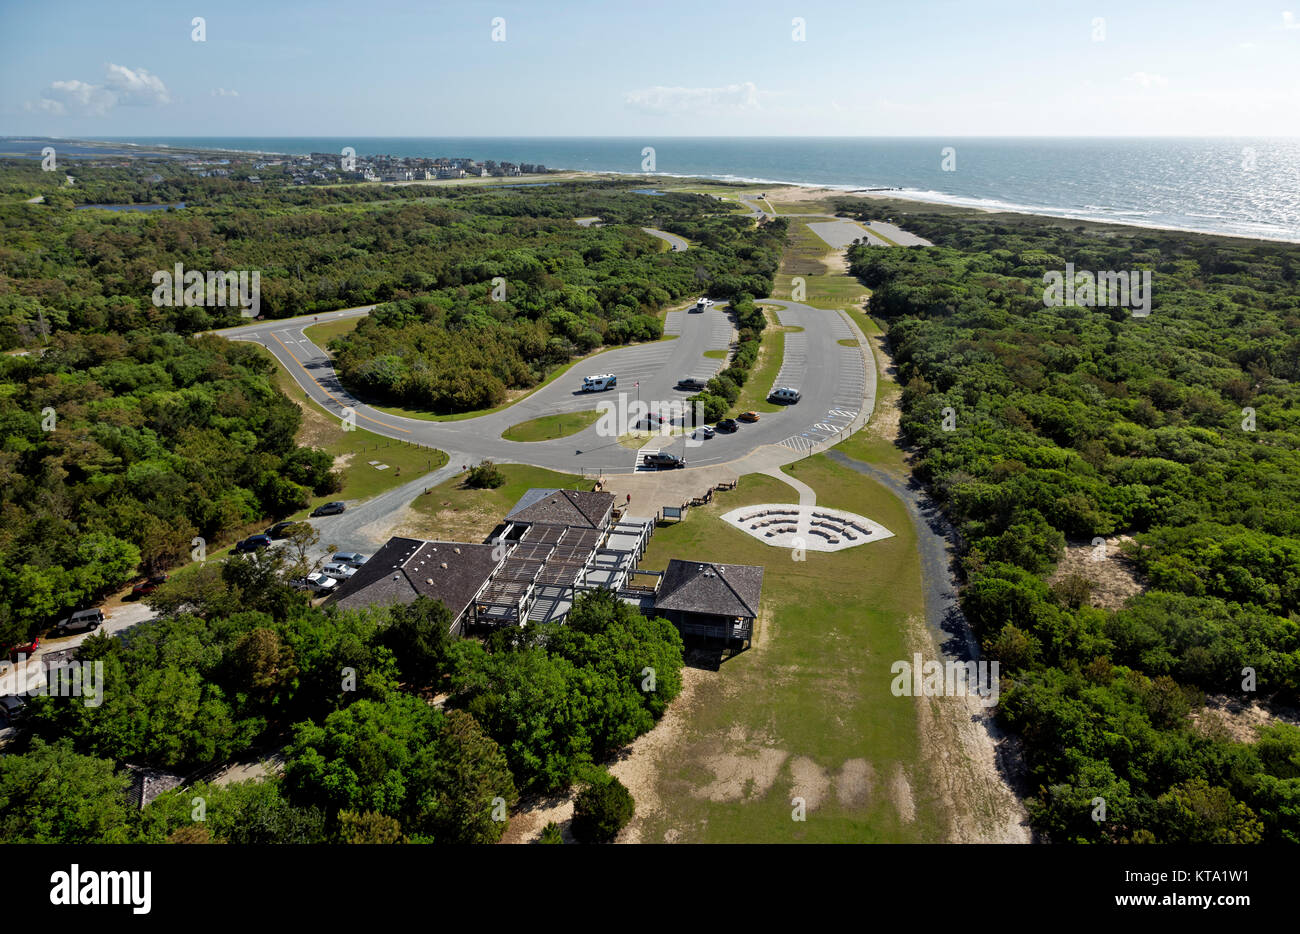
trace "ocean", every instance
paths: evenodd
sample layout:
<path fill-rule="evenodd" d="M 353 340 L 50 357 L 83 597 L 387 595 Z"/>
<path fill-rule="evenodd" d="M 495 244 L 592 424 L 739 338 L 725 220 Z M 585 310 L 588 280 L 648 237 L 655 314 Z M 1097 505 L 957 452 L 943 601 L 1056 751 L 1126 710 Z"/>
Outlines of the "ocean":
<path fill-rule="evenodd" d="M 654 149 L 653 172 L 669 176 L 700 176 L 726 180 L 825 186 L 842 189 L 897 188 L 897 196 L 942 203 L 1100 221 L 1300 242 L 1300 138 L 677 138 L 544 138 L 130 137 L 109 140 L 152 146 L 197 147 L 295 154 L 339 151 L 351 145 L 359 155 L 443 156 L 545 164 L 549 168 L 642 174 L 645 146 Z"/>

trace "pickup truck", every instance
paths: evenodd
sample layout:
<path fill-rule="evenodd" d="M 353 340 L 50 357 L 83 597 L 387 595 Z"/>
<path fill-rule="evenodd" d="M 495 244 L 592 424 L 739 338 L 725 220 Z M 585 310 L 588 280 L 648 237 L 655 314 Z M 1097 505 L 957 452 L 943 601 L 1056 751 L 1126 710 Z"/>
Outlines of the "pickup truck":
<path fill-rule="evenodd" d="M 92 631 L 97 628 L 103 623 L 105 618 L 101 608 L 92 608 L 75 612 L 69 617 L 58 622 L 55 627 L 57 634 L 62 635 L 75 632 Z"/>
<path fill-rule="evenodd" d="M 673 468 L 684 467 L 686 463 L 684 459 L 668 453 L 662 452 L 655 452 L 644 455 L 643 462 L 646 466 L 656 468 Z"/>

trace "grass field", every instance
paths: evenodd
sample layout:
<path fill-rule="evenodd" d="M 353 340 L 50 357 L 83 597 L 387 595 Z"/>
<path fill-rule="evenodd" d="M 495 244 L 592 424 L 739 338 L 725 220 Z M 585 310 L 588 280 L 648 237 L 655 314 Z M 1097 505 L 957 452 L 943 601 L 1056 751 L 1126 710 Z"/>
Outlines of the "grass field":
<path fill-rule="evenodd" d="M 328 349 L 329 341 L 344 334 L 351 333 L 356 327 L 362 316 L 339 319 L 321 324 L 315 324 L 303 329 L 306 337 L 322 349 Z"/>
<path fill-rule="evenodd" d="M 882 487 L 820 455 L 786 468 L 817 491 L 819 503 L 860 513 L 883 523 L 896 537 L 836 553 L 808 552 L 806 561 L 793 561 L 789 551 L 773 548 L 723 522 L 719 515 L 744 504 L 794 501 L 793 489 L 763 474 L 744 476 L 735 492 L 718 494 L 711 505 L 692 510 L 685 521 L 658 529 L 641 567 L 662 569 L 670 557 L 764 565 L 763 605 L 754 647 L 724 662 L 719 671 L 703 673 L 659 755 L 651 782 L 659 807 L 641 817 L 642 842 L 914 842 L 940 838 L 942 824 L 921 761 L 914 700 L 891 696 L 891 663 L 909 657 L 904 622 L 922 606 L 920 566 L 915 539 L 903 505 Z M 792 797 L 807 802 L 807 821 L 792 821 Z"/>
<path fill-rule="evenodd" d="M 783 411 L 784 407 L 766 401 L 780 370 L 784 357 L 784 334 L 800 328 L 780 326 L 773 310 L 764 306 L 763 310 L 769 324 L 762 332 L 759 356 L 735 404 L 728 413 L 731 417 L 738 413 L 751 410 L 770 413 Z"/>
<path fill-rule="evenodd" d="M 544 416 L 512 426 L 504 431 L 501 436 L 507 440 L 522 442 L 531 442 L 551 440 L 576 434 L 595 422 L 601 415 L 596 409 L 573 413 L 565 413 Z"/>
<path fill-rule="evenodd" d="M 501 464 L 500 469 L 508 480 L 501 488 L 487 490 L 476 490 L 463 487 L 464 474 L 459 474 L 428 492 L 417 496 L 411 506 L 416 516 L 413 533 L 431 539 L 476 542 L 484 540 L 526 491 L 534 487 L 592 490 L 595 482 L 578 476 L 524 465 Z"/>
<path fill-rule="evenodd" d="M 870 290 L 854 277 L 848 274 L 840 251 L 836 251 L 808 228 L 807 221 L 791 217 L 788 241 L 775 282 L 772 298 L 794 300 L 792 293 L 795 276 L 804 279 L 804 296 L 801 302 L 820 308 L 840 308 L 851 309 L 860 307 L 870 294 Z"/>
<path fill-rule="evenodd" d="M 730 351 L 723 349 L 718 349 L 716 350 L 708 350 L 704 352 L 703 356 L 712 359 L 726 359 L 729 355 Z"/>

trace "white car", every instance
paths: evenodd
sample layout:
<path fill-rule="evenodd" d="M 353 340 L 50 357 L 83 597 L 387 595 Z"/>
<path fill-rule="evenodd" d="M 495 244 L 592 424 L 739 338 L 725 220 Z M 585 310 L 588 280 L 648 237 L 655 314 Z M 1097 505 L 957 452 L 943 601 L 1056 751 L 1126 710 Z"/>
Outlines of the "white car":
<path fill-rule="evenodd" d="M 335 578 L 330 577 L 319 571 L 310 574 L 304 579 L 307 588 L 317 594 L 323 594 L 331 592 L 338 582 Z"/>
<path fill-rule="evenodd" d="M 321 573 L 331 578 L 338 580 L 345 580 L 356 573 L 357 569 L 342 563 L 327 563 L 321 569 Z"/>

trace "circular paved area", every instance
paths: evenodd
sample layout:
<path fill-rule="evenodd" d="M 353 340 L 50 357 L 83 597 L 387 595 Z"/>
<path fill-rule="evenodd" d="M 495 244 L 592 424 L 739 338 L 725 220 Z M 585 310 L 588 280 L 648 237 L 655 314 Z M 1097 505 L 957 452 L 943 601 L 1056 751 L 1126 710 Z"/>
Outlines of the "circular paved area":
<path fill-rule="evenodd" d="M 761 504 L 737 508 L 723 515 L 723 520 L 774 547 L 832 552 L 893 537 L 893 533 L 878 523 L 854 513 L 812 505 L 774 504 Z"/>

